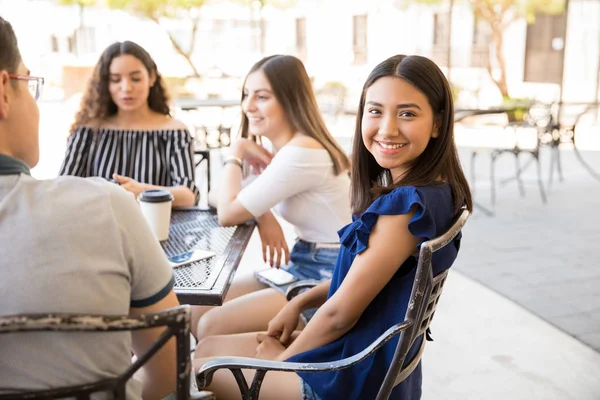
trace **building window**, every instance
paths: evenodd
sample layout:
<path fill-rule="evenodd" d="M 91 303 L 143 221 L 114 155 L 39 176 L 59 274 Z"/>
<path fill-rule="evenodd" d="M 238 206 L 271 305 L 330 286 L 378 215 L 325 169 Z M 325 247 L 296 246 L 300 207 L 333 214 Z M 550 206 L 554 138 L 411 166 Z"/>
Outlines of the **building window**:
<path fill-rule="evenodd" d="M 307 46 L 306 20 L 307 18 L 296 18 L 296 50 L 299 58 L 304 61 L 306 60 Z"/>
<path fill-rule="evenodd" d="M 449 13 L 435 13 L 433 16 L 433 42 L 431 59 L 440 66 L 447 66 L 449 27 L 448 21 L 449 17 Z"/>
<path fill-rule="evenodd" d="M 77 47 L 76 42 L 76 37 L 75 35 L 71 35 L 67 37 L 67 44 L 68 52 L 75 55 Z"/>
<path fill-rule="evenodd" d="M 473 34 L 471 52 L 471 67 L 478 68 L 486 68 L 489 62 L 490 43 L 492 43 L 491 30 L 488 24 L 481 22 L 475 17 L 473 27 Z"/>
<path fill-rule="evenodd" d="M 353 41 L 354 65 L 365 64 L 367 61 L 367 15 L 360 15 L 358 16 L 353 16 Z"/>
<path fill-rule="evenodd" d="M 527 26 L 524 72 L 524 81 L 529 82 L 554 83 L 560 84 L 561 78 L 560 68 L 563 63 L 563 59 L 564 55 L 563 50 L 564 45 L 566 21 L 564 15 L 553 15 L 537 14 L 534 23 Z"/>
<path fill-rule="evenodd" d="M 440 46 L 445 48 L 447 45 L 447 38 L 449 33 L 448 24 L 448 13 L 435 13 L 433 17 L 434 17 L 433 32 L 433 46 Z"/>
<path fill-rule="evenodd" d="M 52 35 L 51 38 L 51 50 L 54 54 L 55 53 L 59 52 L 59 43 L 58 38 L 56 35 Z"/>

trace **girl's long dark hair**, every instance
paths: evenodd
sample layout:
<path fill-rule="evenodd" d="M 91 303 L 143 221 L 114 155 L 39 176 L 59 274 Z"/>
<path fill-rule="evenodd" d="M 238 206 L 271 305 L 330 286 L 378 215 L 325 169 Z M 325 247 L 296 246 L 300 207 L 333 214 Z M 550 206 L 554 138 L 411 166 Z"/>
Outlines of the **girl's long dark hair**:
<path fill-rule="evenodd" d="M 450 85 L 442 72 L 435 63 L 425 57 L 417 56 L 396 55 L 387 59 L 375 67 L 368 77 L 363 87 L 357 114 L 351 161 L 351 201 L 353 213 L 359 214 L 365 211 L 376 198 L 400 186 L 425 186 L 434 184 L 441 180 L 450 184 L 452 189 L 455 212 L 459 211 L 463 206 L 472 211 L 472 199 L 470 189 L 459 160 L 458 153 L 454 140 L 454 117 L 453 100 Z M 390 171 L 381 167 L 363 143 L 361 125 L 364 111 L 366 92 L 373 83 L 382 77 L 396 77 L 407 81 L 426 96 L 432 109 L 435 120 L 441 123 L 438 137 L 431 139 L 422 154 L 414 160 L 407 173 L 397 182 L 392 181 Z"/>

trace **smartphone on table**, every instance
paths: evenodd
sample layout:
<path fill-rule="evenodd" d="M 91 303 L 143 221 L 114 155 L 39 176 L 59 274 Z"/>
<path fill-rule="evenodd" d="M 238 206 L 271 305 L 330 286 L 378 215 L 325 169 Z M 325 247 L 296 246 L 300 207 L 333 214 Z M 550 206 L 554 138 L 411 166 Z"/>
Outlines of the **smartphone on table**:
<path fill-rule="evenodd" d="M 196 250 L 190 250 L 190 251 L 178 254 L 168 257 L 169 262 L 173 268 L 178 267 L 198 261 L 209 258 L 215 256 L 215 253 L 211 251 L 194 249 Z"/>

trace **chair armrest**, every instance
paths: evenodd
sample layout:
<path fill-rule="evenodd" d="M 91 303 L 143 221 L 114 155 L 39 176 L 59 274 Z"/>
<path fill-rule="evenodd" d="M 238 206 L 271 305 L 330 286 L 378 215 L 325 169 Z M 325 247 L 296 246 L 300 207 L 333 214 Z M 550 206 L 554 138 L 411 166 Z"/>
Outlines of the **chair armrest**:
<path fill-rule="evenodd" d="M 283 362 L 244 357 L 219 357 L 207 362 L 200 368 L 196 374 L 197 387 L 202 390 L 211 384 L 213 373 L 220 369 L 226 368 L 232 371 L 239 386 L 241 381 L 235 376 L 241 374 L 241 369 L 252 369 L 265 372 L 270 371 L 303 372 L 325 372 L 347 368 L 360 362 L 371 355 L 396 335 L 405 330 L 413 325 L 413 321 L 407 320 L 393 326 L 377 338 L 377 339 L 361 352 L 354 355 L 335 362 L 309 363 Z M 245 382 L 242 376 L 241 380 Z M 258 379 L 262 380 L 262 376 Z"/>
<path fill-rule="evenodd" d="M 303 280 L 296 283 L 290 285 L 286 291 L 286 298 L 288 302 L 299 294 L 301 290 L 314 287 L 321 283 L 321 281 L 315 280 Z"/>

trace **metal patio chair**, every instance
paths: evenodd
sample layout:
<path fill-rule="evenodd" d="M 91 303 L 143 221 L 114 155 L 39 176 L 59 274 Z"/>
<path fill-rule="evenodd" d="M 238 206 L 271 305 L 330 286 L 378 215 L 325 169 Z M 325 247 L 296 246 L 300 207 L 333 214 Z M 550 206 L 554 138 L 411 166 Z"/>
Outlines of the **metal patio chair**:
<path fill-rule="evenodd" d="M 225 368 L 231 371 L 236 380 L 243 400 L 258 400 L 261 386 L 267 371 L 307 372 L 316 373 L 349 368 L 370 356 L 396 335 L 400 335 L 393 360 L 378 393 L 377 400 L 387 400 L 394 388 L 415 370 L 421 359 L 426 341 L 424 338 L 415 356 L 405 364 L 408 353 L 417 339 L 427 332 L 438 304 L 441 293 L 448 274 L 448 269 L 434 277 L 432 271 L 432 254 L 451 243 L 464 226 L 470 213 L 464 209 L 451 227 L 441 236 L 425 242 L 421 245 L 415 278 L 406 314 L 403 321 L 391 327 L 359 354 L 335 362 L 309 363 L 280 362 L 241 357 L 221 357 L 211 360 L 201 367 L 196 376 L 198 387 L 205 388 L 211 383 L 212 377 L 217 370 Z M 288 289 L 288 299 L 302 290 L 313 285 L 317 282 L 299 282 Z M 241 369 L 252 369 L 257 371 L 249 388 Z"/>
<path fill-rule="evenodd" d="M 177 372 L 176 400 L 188 400 L 190 396 L 190 372 L 191 368 L 190 355 L 190 307 L 185 305 L 158 312 L 135 317 L 125 316 L 106 316 L 75 314 L 31 314 L 0 317 L 0 334 L 25 334 L 29 332 L 61 332 L 67 335 L 71 333 L 132 331 L 160 327 L 166 328 L 158 340 L 125 371 L 117 377 L 73 386 L 40 390 L 15 390 L 0 387 L 0 392 L 9 392 L 0 395 L 0 400 L 34 399 L 55 399 L 74 398 L 78 400 L 90 400 L 93 394 L 102 393 L 110 393 L 113 400 L 126 400 L 126 389 L 127 383 L 140 368 L 172 338 L 176 338 L 177 356 Z"/>

